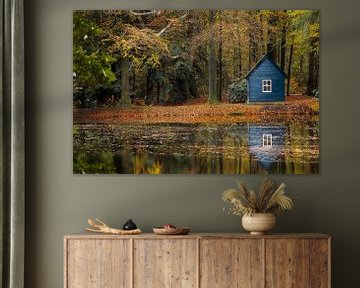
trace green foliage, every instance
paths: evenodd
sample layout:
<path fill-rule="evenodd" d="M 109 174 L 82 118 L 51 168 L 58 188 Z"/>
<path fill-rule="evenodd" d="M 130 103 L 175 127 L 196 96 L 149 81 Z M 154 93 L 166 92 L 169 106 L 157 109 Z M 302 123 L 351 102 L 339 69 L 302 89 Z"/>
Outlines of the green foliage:
<path fill-rule="evenodd" d="M 149 77 L 148 78 L 149 84 L 148 82 L 150 93 L 154 90 L 156 90 L 156 100 L 157 104 L 164 103 L 165 101 L 165 92 L 168 91 L 168 81 L 165 74 L 163 74 L 160 70 L 152 68 L 149 68 L 148 73 Z M 147 105 L 155 100 L 151 98 L 153 97 L 149 97 L 146 100 Z M 155 86 L 156 89 L 154 89 Z"/>
<path fill-rule="evenodd" d="M 73 169 L 73 173 L 78 174 L 108 174 L 116 173 L 116 168 L 114 165 L 114 161 L 112 153 L 109 152 L 100 154 L 101 155 L 81 152 L 73 155 L 73 161 L 74 165 Z"/>
<path fill-rule="evenodd" d="M 175 103 L 176 102 L 182 102 L 188 99 L 192 96 L 196 96 L 196 81 L 195 81 L 192 68 L 185 62 L 181 61 L 177 61 L 174 67 L 174 72 L 173 70 L 174 75 L 172 81 L 172 89 L 170 92 Z"/>
<path fill-rule="evenodd" d="M 107 52 L 105 48 L 102 44 L 103 35 L 103 31 L 96 23 L 92 21 L 86 16 L 86 12 L 79 11 L 74 12 L 73 29 L 74 32 L 73 37 L 73 70 L 75 74 L 74 87 L 81 87 L 85 88 L 94 87 L 100 84 L 110 84 L 116 79 L 111 69 L 111 63 L 114 62 L 115 58 Z"/>
<path fill-rule="evenodd" d="M 116 102 L 120 97 L 120 85 L 116 84 L 114 85 L 97 85 L 94 92 L 94 96 L 95 96 L 97 103 L 98 106 L 113 102 L 114 101 Z"/>
<path fill-rule="evenodd" d="M 94 90 L 92 88 L 90 89 L 88 88 L 76 87 L 73 92 L 73 102 L 75 107 L 80 108 L 93 108 L 97 107 L 97 102 L 94 94 Z"/>
<path fill-rule="evenodd" d="M 74 106 L 80 108 L 92 108 L 104 106 L 109 105 L 115 105 L 118 100 L 119 100 L 120 96 L 120 85 L 117 84 L 113 85 L 104 84 L 100 84 L 92 88 L 78 88 L 80 87 L 75 88 L 73 92 Z"/>
<path fill-rule="evenodd" d="M 160 84 L 158 85 L 163 85 L 165 80 L 165 76 L 158 70 L 156 69 L 152 69 L 152 73 L 151 71 L 149 79 L 152 84 L 152 85 L 156 86 L 154 85 Z"/>
<path fill-rule="evenodd" d="M 81 47 L 76 47 L 73 52 L 74 62 L 73 68 L 76 75 L 76 81 L 75 79 L 76 86 L 85 87 L 93 87 L 99 83 L 108 84 L 112 83 L 116 79 L 111 69 L 111 64 L 114 60 L 114 58 L 105 53 L 97 51 L 88 53 Z"/>
<path fill-rule="evenodd" d="M 228 86 L 229 97 L 229 101 L 232 103 L 237 103 L 246 102 L 247 100 L 247 81 L 246 79 L 242 79 L 242 80 L 234 82 Z"/>
<path fill-rule="evenodd" d="M 286 185 L 283 183 L 275 190 L 273 190 L 273 182 L 268 179 L 264 179 L 262 182 L 258 193 L 247 188 L 244 183 L 238 182 L 239 189 L 229 189 L 223 192 L 222 197 L 224 201 L 231 204 L 231 206 L 229 210 L 232 214 L 241 216 L 242 214 L 249 215 L 257 213 L 266 213 L 283 214 L 286 210 L 290 210 L 294 207 L 293 199 L 285 194 L 285 189 Z"/>

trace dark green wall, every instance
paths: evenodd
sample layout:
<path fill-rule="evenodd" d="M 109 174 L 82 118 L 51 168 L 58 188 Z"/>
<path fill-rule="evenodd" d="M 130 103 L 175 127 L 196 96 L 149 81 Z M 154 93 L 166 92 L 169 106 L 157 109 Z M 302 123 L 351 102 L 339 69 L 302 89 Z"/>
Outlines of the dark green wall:
<path fill-rule="evenodd" d="M 88 216 L 98 217 L 115 226 L 119 226 L 128 218 L 134 219 L 139 226 L 147 232 L 153 226 L 168 222 L 178 225 L 190 225 L 194 232 L 240 232 L 240 218 L 226 214 L 222 209 L 224 205 L 220 199 L 220 192 L 234 185 L 237 177 L 252 185 L 257 185 L 262 176 L 239 176 L 72 176 L 72 10 L 94 8 L 167 8 L 171 9 L 190 8 L 214 8 L 233 9 L 238 8 L 321 9 L 321 157 L 320 174 L 311 176 L 276 176 L 272 177 L 278 184 L 282 181 L 286 182 L 290 194 L 299 196 L 295 210 L 280 219 L 278 232 L 319 232 L 331 234 L 333 238 L 333 287 L 346 288 L 359 287 L 360 231 L 360 180 L 360 134 L 359 130 L 360 86 L 359 70 L 360 64 L 360 23 L 359 18 L 360 4 L 358 0 L 339 1 L 335 0 L 239 0 L 207 1 L 181 0 L 104 1 L 94 0 L 27 0 L 25 6 L 26 10 L 26 98 L 27 104 L 26 131 L 26 180 L 26 287 L 41 288 L 63 288 L 63 234 L 83 231 Z"/>

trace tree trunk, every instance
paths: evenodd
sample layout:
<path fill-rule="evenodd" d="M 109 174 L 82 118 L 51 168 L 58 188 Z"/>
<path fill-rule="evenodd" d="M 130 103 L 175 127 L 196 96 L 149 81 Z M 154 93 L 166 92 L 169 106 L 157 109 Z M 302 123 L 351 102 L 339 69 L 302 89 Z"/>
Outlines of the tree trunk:
<path fill-rule="evenodd" d="M 151 69 L 147 69 L 146 86 L 146 95 L 144 100 L 146 104 L 147 103 L 149 102 L 149 99 L 151 99 L 150 95 L 152 91 L 152 84 L 150 80 L 151 74 Z"/>
<path fill-rule="evenodd" d="M 277 47 L 277 63 L 281 63 L 281 51 L 282 53 L 281 49 L 282 51 L 281 46 L 281 41 L 278 41 L 278 43 L 276 47 Z"/>
<path fill-rule="evenodd" d="M 312 49 L 312 44 L 311 46 L 311 50 L 309 53 L 308 59 L 309 59 L 308 71 L 308 75 L 307 86 L 306 94 L 310 96 L 314 95 L 315 83 L 315 61 L 316 61 L 315 57 L 315 53 Z"/>
<path fill-rule="evenodd" d="M 233 79 L 237 77 L 236 76 L 238 73 L 237 58 L 237 53 L 238 55 L 237 50 L 239 50 L 235 47 L 233 50 L 233 67 L 232 65 L 233 71 L 233 77 L 232 77 Z"/>
<path fill-rule="evenodd" d="M 237 25 L 237 40 L 238 44 L 234 51 L 234 53 L 237 53 L 237 55 L 235 55 L 235 58 L 238 57 L 238 62 L 236 61 L 234 61 L 233 66 L 234 64 L 234 78 L 238 78 L 240 79 L 242 75 L 242 45 L 241 36 L 242 34 L 240 30 L 240 25 Z M 238 17 L 238 11 L 236 11 L 236 17 Z M 238 71 L 237 74 L 235 71 Z"/>
<path fill-rule="evenodd" d="M 136 71 L 135 67 L 133 67 L 132 84 L 132 91 L 135 95 L 136 85 Z"/>
<path fill-rule="evenodd" d="M 238 76 L 239 74 L 238 78 L 240 79 L 242 75 L 242 57 L 241 42 L 240 37 L 239 35 L 238 45 L 238 49 L 239 65 L 239 72 Z"/>
<path fill-rule="evenodd" d="M 129 73 L 129 59 L 127 58 L 123 58 L 121 61 L 121 95 L 120 104 L 123 106 L 127 106 L 131 104 L 130 93 Z"/>
<path fill-rule="evenodd" d="M 286 35 L 287 29 L 285 24 L 283 24 L 282 34 L 281 43 L 281 55 L 280 64 L 281 68 L 284 72 L 285 69 L 285 65 L 286 51 Z M 284 13 L 286 13 L 286 10 L 284 10 Z"/>
<path fill-rule="evenodd" d="M 218 102 L 217 93 L 216 76 L 217 70 L 215 45 L 214 34 L 214 26 L 213 28 L 215 21 L 215 11 L 210 9 L 209 16 L 210 31 L 209 50 L 209 91 L 208 102 L 211 104 L 216 103 Z"/>
<path fill-rule="evenodd" d="M 267 53 L 275 62 L 277 58 L 276 43 L 276 37 L 275 33 L 271 28 L 275 26 L 277 22 L 277 16 L 275 15 L 276 11 L 272 11 L 269 17 L 269 23 L 268 38 L 267 49 Z"/>
<path fill-rule="evenodd" d="M 314 89 L 318 89 L 319 85 L 319 57 L 317 56 L 315 60 L 315 66 L 314 73 L 315 77 L 313 78 L 315 78 L 314 85 Z"/>
<path fill-rule="evenodd" d="M 287 81 L 287 95 L 291 94 L 290 93 L 290 87 L 291 71 L 292 61 L 294 45 L 294 34 L 292 37 L 291 48 L 290 46 L 289 62 L 288 66 Z"/>
<path fill-rule="evenodd" d="M 249 55 L 248 59 L 249 63 L 249 70 L 251 69 L 256 62 L 256 58 L 257 52 L 256 45 L 255 41 L 253 37 L 254 36 L 252 32 L 249 36 L 250 36 L 249 43 Z"/>
<path fill-rule="evenodd" d="M 218 58 L 218 68 L 219 66 L 218 72 L 219 70 L 218 77 L 218 99 L 220 102 L 222 98 L 223 80 L 223 71 L 222 46 L 223 46 L 222 39 L 222 30 L 221 19 L 220 21 L 219 31 L 220 37 L 219 43 Z"/>
<path fill-rule="evenodd" d="M 234 68 L 234 78 L 238 78 L 240 79 L 242 75 L 242 50 L 241 43 L 242 45 L 241 38 L 241 33 L 238 25 L 237 31 L 238 43 L 237 47 L 234 48 L 234 64 L 233 62 Z"/>
<path fill-rule="evenodd" d="M 252 67 L 251 64 L 251 58 L 252 60 L 251 53 L 251 40 L 249 37 L 248 50 L 248 71 L 250 71 Z"/>
<path fill-rule="evenodd" d="M 265 31 L 263 15 L 260 11 L 260 38 L 261 54 L 265 54 L 266 52 L 266 44 L 264 32 Z"/>
<path fill-rule="evenodd" d="M 160 104 L 160 94 L 161 88 L 160 83 L 157 83 L 157 104 Z"/>
<path fill-rule="evenodd" d="M 250 70 L 255 62 L 256 58 L 256 51 L 257 46 L 255 42 L 255 34 L 252 28 L 250 28 L 249 31 L 249 43 L 248 47 L 249 51 L 248 58 L 248 70 Z M 250 18 L 254 17 L 254 11 L 249 11 L 249 16 Z M 250 27 L 253 25 L 251 24 L 253 23 L 249 22 Z"/>
<path fill-rule="evenodd" d="M 313 36 L 310 40 L 310 50 L 308 56 L 308 72 L 307 89 L 306 94 L 310 96 L 314 96 L 314 91 L 317 87 L 316 80 L 317 66 L 317 57 L 315 49 L 315 45 L 318 40 L 318 38 Z M 310 25 L 311 25 L 316 21 L 317 17 L 317 13 L 313 10 L 310 20 Z"/>

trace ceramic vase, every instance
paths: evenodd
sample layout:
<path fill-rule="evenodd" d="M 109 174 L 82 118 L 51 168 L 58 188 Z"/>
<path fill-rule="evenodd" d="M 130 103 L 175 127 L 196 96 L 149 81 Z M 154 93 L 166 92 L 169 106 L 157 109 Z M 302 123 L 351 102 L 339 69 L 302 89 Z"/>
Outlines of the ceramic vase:
<path fill-rule="evenodd" d="M 245 230 L 249 231 L 251 235 L 262 235 L 275 228 L 276 224 L 276 218 L 274 214 L 270 213 L 254 213 L 256 214 L 248 215 L 243 215 L 242 220 L 242 225 Z"/>

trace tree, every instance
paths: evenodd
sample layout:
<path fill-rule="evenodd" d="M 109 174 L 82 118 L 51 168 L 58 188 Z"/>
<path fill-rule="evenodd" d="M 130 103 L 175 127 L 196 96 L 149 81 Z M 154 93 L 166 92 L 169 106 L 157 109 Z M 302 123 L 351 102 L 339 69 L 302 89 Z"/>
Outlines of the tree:
<path fill-rule="evenodd" d="M 306 94 L 311 96 L 315 95 L 315 91 L 318 86 L 318 57 L 319 37 L 319 33 L 318 18 L 319 14 L 317 10 L 311 11 L 309 30 L 310 37 L 309 43 L 310 41 L 310 46 L 308 58 L 309 59 L 308 68 L 308 77 Z"/>
<path fill-rule="evenodd" d="M 218 51 L 218 99 L 220 102 L 222 98 L 223 80 L 223 28 L 222 24 L 221 15 L 219 15 L 219 37 L 218 46 L 219 44 Z"/>
<path fill-rule="evenodd" d="M 319 44 L 319 14 L 317 10 L 289 10 L 288 14 L 291 24 L 289 36 L 294 38 L 291 40 L 293 47 L 292 63 L 291 72 L 293 83 L 300 88 L 302 93 L 306 93 L 308 95 L 314 95 L 318 88 Z"/>
<path fill-rule="evenodd" d="M 280 66 L 283 71 L 285 70 L 285 66 L 286 50 L 286 37 L 288 25 L 287 16 L 286 10 L 283 10 L 282 12 L 283 20 L 282 18 L 281 36 L 281 53 Z"/>
<path fill-rule="evenodd" d="M 241 78 L 242 74 L 242 43 L 240 35 L 238 35 L 238 42 L 237 49 L 236 48 L 235 51 L 237 50 L 238 63 L 238 74 L 235 73 L 237 72 L 234 72 L 234 77 L 236 77 Z M 236 63 L 235 60 L 234 62 Z M 235 71 L 237 70 L 233 70 Z M 238 32 L 239 34 L 239 31 Z M 236 65 L 235 66 L 236 68 Z"/>
<path fill-rule="evenodd" d="M 106 16 L 110 19 L 106 23 L 109 38 L 110 46 L 109 50 L 113 53 L 120 55 L 121 59 L 121 97 L 120 104 L 125 106 L 130 104 L 130 90 L 129 75 L 130 61 L 135 66 L 146 66 L 154 68 L 161 66 L 161 58 L 169 54 L 168 42 L 164 39 L 156 32 L 146 28 L 142 29 L 141 26 L 133 25 L 119 21 L 118 18 L 125 12 L 122 11 L 118 12 L 109 12 Z M 140 16 L 131 14 L 132 17 L 142 17 Z M 133 19 L 133 22 L 137 23 L 137 19 Z"/>
<path fill-rule="evenodd" d="M 267 11 L 268 17 L 268 34 L 267 49 L 267 53 L 275 62 L 277 58 L 277 53 L 276 44 L 277 40 L 276 29 L 276 24 L 278 20 L 278 16 L 277 11 L 275 11 L 269 10 L 271 11 Z"/>
<path fill-rule="evenodd" d="M 209 76 L 209 91 L 208 102 L 211 104 L 217 103 L 218 101 L 216 77 L 217 68 L 216 59 L 215 41 L 214 36 L 215 13 L 215 11 L 214 10 L 210 10 L 209 13 L 210 36 L 209 43 L 209 72 L 208 70 Z"/>
<path fill-rule="evenodd" d="M 249 70 L 252 68 L 254 63 L 256 63 L 257 53 L 257 45 L 256 41 L 258 29 L 256 29 L 257 27 L 257 21 L 256 16 L 258 12 L 259 11 L 253 10 L 249 10 L 247 20 L 248 18 L 248 69 Z"/>
<path fill-rule="evenodd" d="M 121 97 L 120 102 L 122 106 L 127 106 L 131 104 L 130 93 L 129 94 L 130 89 L 129 74 L 129 62 L 130 62 L 128 57 L 123 57 L 121 60 Z"/>
<path fill-rule="evenodd" d="M 289 57 L 288 69 L 287 78 L 287 86 L 286 95 L 290 95 L 290 88 L 291 70 L 293 54 L 294 46 L 294 35 L 292 35 L 292 39 L 290 48 Z"/>

